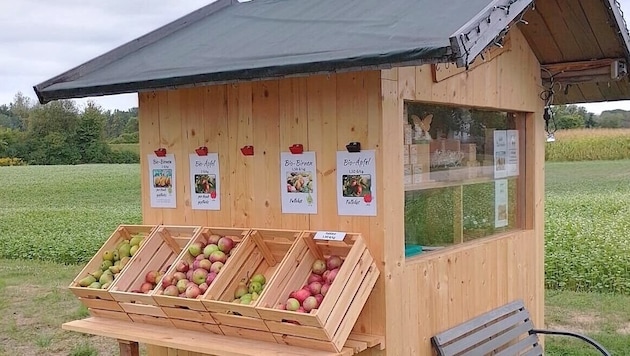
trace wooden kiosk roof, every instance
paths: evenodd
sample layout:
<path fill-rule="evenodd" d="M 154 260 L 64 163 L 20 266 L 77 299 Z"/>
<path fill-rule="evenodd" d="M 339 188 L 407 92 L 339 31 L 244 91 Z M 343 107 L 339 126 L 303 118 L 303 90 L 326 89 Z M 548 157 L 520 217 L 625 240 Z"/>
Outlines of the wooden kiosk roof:
<path fill-rule="evenodd" d="M 568 90 L 559 90 L 555 96 L 555 103 L 584 102 L 630 99 L 630 85 L 625 75 L 625 64 L 630 58 L 629 35 L 616 0 L 550 0 L 534 2 L 530 0 L 473 0 L 442 2 L 430 0 L 398 0 L 393 2 L 341 0 L 257 0 L 241 3 L 235 0 L 218 0 L 192 13 L 38 85 L 34 89 L 41 103 L 60 99 L 107 95 L 158 89 L 353 70 L 375 69 L 430 63 L 455 62 L 460 66 L 466 66 L 478 58 L 478 54 L 506 33 L 510 25 L 518 25 L 543 66 L 543 78 L 553 75 L 556 83 L 572 83 Z"/>

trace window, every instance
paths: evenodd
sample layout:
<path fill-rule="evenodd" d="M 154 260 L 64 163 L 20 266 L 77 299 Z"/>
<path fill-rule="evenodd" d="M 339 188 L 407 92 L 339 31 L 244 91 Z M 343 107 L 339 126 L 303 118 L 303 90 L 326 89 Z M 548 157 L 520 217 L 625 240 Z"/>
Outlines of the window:
<path fill-rule="evenodd" d="M 524 193 L 523 177 L 524 157 L 524 115 L 517 113 L 407 102 L 405 108 L 406 117 L 404 150 L 405 204 L 405 242 L 408 249 L 419 246 L 426 250 L 465 242 L 519 228 L 522 224 L 521 211 Z"/>

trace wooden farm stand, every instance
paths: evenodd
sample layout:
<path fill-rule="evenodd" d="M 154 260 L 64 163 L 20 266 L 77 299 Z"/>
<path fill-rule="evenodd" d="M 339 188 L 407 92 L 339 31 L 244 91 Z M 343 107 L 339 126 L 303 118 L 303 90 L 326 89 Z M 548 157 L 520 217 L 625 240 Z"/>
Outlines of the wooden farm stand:
<path fill-rule="evenodd" d="M 516 298 L 523 299 L 536 325 L 544 325 L 544 185 L 545 105 L 630 99 L 630 91 L 625 68 L 628 58 L 628 34 L 615 0 L 554 0 L 533 2 L 525 0 L 461 1 L 446 5 L 438 1 L 279 1 L 257 0 L 243 3 L 221 0 L 35 87 L 40 101 L 135 92 L 139 93 L 139 111 L 143 224 L 283 230 L 298 232 L 327 230 L 360 234 L 379 275 L 357 319 L 339 352 L 318 350 L 314 342 L 294 336 L 280 324 L 268 341 L 261 341 L 255 326 L 279 320 L 272 312 L 244 328 L 240 318 L 225 326 L 231 336 L 219 335 L 222 325 L 212 315 L 222 309 L 205 308 L 209 315 L 197 320 L 215 327 L 184 330 L 171 325 L 159 326 L 111 317 L 107 313 L 63 324 L 69 330 L 119 339 L 122 355 L 137 355 L 139 342 L 146 344 L 150 355 L 427 355 L 431 355 L 430 336 Z M 468 241 L 462 234 L 462 186 L 495 180 L 482 172 L 486 164 L 435 174 L 433 181 L 404 178 L 410 146 L 405 144 L 409 121 L 408 105 L 416 103 L 494 110 L 511 114 L 519 137 L 518 175 L 515 179 L 518 209 L 508 230 Z M 454 245 L 405 257 L 405 192 L 444 187 L 455 188 Z M 377 183 L 375 192 L 376 216 L 343 216 L 337 210 L 336 152 L 346 150 L 349 142 L 360 142 L 362 150 L 375 150 Z M 317 214 L 282 214 L 279 155 L 297 143 L 317 155 Z M 189 155 L 201 146 L 218 154 L 220 164 L 221 210 L 195 210 L 190 205 Z M 176 208 L 150 207 L 148 157 L 161 147 L 176 157 Z M 474 158 L 475 148 L 458 144 L 457 151 Z M 435 141 L 425 152 L 427 156 L 448 141 Z M 417 171 L 428 175 L 429 160 L 421 161 Z M 311 314 L 314 334 L 326 336 Z M 264 271 L 273 269 L 275 259 L 268 256 Z M 243 155 L 246 146 L 253 146 L 253 155 Z M 115 316 L 125 312 L 117 306 Z M 178 252 L 183 246 L 170 246 Z"/>

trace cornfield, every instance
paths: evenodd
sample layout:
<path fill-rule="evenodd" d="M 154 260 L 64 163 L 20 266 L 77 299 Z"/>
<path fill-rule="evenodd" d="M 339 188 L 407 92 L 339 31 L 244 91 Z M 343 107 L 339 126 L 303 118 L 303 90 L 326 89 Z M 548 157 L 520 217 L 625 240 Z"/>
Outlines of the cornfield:
<path fill-rule="evenodd" d="M 562 130 L 555 133 L 556 142 L 546 144 L 546 161 L 550 162 L 573 161 L 612 160 L 630 159 L 630 129 L 572 129 L 570 130 Z"/>

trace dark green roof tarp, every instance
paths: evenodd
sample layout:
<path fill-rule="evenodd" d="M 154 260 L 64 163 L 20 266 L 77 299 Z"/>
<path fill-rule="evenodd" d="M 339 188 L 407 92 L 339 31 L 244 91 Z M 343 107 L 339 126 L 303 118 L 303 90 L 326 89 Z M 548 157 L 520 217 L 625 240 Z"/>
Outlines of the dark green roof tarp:
<path fill-rule="evenodd" d="M 459 29 L 477 16 L 494 1 L 487 0 L 256 0 L 241 3 L 231 0 L 220 0 L 170 24 L 35 87 L 41 102 L 65 98 L 115 94 L 150 89 L 192 85 L 198 83 L 222 82 L 361 68 L 380 67 L 398 63 L 421 63 L 452 61 L 454 55 L 449 38 Z"/>

